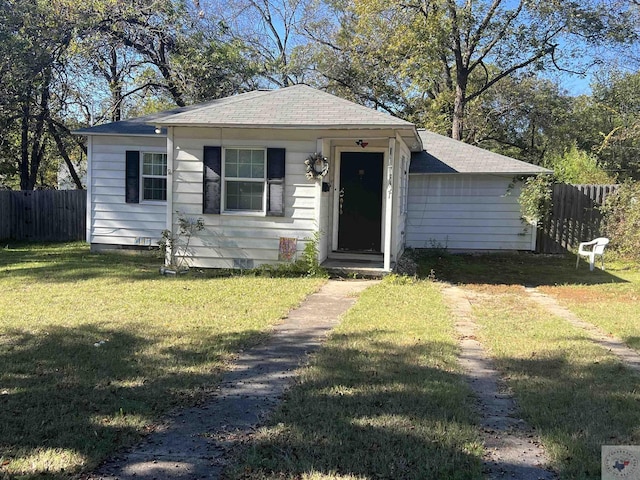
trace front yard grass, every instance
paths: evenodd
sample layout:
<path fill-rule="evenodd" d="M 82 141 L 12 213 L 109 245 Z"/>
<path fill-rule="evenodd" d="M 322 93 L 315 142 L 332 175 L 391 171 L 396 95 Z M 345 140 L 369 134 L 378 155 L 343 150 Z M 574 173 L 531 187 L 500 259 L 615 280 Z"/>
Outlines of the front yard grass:
<path fill-rule="evenodd" d="M 9 247 L 0 250 L 0 443 L 0 478 L 64 478 L 93 467 L 118 448 L 133 442 L 150 429 L 159 417 L 174 407 L 195 404 L 214 388 L 223 370 L 235 352 L 259 341 L 267 331 L 308 294 L 319 287 L 323 280 L 309 279 L 239 277 L 213 278 L 194 272 L 186 276 L 169 278 L 158 275 L 159 259 L 129 255 L 92 255 L 84 244 Z"/>
<path fill-rule="evenodd" d="M 0 250 L 0 478 L 70 478 L 90 469 L 116 449 L 134 442 L 171 408 L 198 403 L 214 386 L 235 352 L 259 341 L 288 310 L 321 285 L 322 280 L 296 278 L 216 277 L 195 272 L 183 277 L 159 277 L 157 259 L 124 255 L 91 255 L 85 245 L 21 246 Z M 472 395 L 457 362 L 459 351 L 452 319 L 439 294 L 439 284 L 424 280 L 412 281 L 392 276 L 363 294 L 303 373 L 284 403 L 227 474 L 233 479 L 320 479 L 404 478 L 481 479 L 483 454 Z M 533 285 L 561 300 L 584 320 L 597 324 L 636 347 L 640 334 L 636 301 L 640 296 L 639 270 L 607 263 L 608 271 L 575 270 L 575 258 L 526 255 L 456 256 L 444 254 L 420 258 L 421 275 L 454 282 L 475 293 L 474 309 L 481 327 L 478 335 L 493 356 L 521 408 L 521 415 L 538 430 L 555 469 L 566 479 L 600 479 L 600 445 L 640 444 L 640 381 L 619 360 L 590 341 L 584 332 L 548 314 L 529 300 L 521 285 Z"/>
<path fill-rule="evenodd" d="M 640 268 L 630 268 L 614 264 L 608 271 L 612 275 L 626 281 L 615 283 L 585 285 L 579 284 L 570 284 L 541 287 L 540 290 L 555 297 L 565 306 L 571 310 L 583 320 L 598 326 L 605 332 L 623 340 L 630 347 L 640 352 Z"/>
<path fill-rule="evenodd" d="M 480 340 L 487 346 L 497 365 L 516 397 L 523 416 L 538 432 L 551 459 L 552 465 L 564 479 L 600 479 L 600 454 L 602 445 L 640 445 L 640 379 L 615 356 L 592 342 L 587 333 L 551 315 L 527 298 L 523 291 L 511 290 L 498 291 L 494 286 L 474 300 L 474 311 L 481 326 Z"/>
<path fill-rule="evenodd" d="M 640 445 L 640 378 L 611 353 L 591 342 L 587 333 L 550 314 L 529 299 L 522 286 L 527 285 L 537 286 L 542 292 L 555 296 L 581 318 L 603 328 L 637 348 L 640 335 L 640 314 L 637 301 L 640 297 L 640 273 L 638 267 L 608 262 L 606 271 L 590 271 L 583 261 L 577 271 L 574 257 L 526 255 L 455 256 L 448 255 L 426 255 L 421 260 L 422 271 L 434 272 L 438 278 L 457 283 L 470 291 L 475 314 L 480 325 L 479 338 L 489 350 L 519 405 L 521 414 L 538 432 L 556 470 L 565 479 L 599 479 L 601 445 Z"/>
<path fill-rule="evenodd" d="M 240 453 L 242 462 L 226 474 L 235 479 L 404 479 L 482 479 L 482 451 L 472 397 L 457 362 L 459 352 L 452 321 L 435 284 L 426 281 L 410 282 L 390 278 L 364 292 L 355 307 L 350 310 L 308 368 L 303 369 L 299 384 L 289 392 L 285 403 L 266 426 L 260 430 L 248 450 Z"/>

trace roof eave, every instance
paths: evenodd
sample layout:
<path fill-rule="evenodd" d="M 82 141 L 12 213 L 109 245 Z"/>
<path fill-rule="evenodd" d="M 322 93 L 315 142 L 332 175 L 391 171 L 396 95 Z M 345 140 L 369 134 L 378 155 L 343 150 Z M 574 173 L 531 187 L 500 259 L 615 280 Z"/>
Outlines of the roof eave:
<path fill-rule="evenodd" d="M 358 130 L 379 129 L 395 129 L 408 130 L 413 128 L 413 124 L 364 124 L 360 123 L 350 124 L 287 124 L 233 123 L 203 123 L 183 122 L 185 123 L 167 121 L 161 122 L 149 122 L 150 125 L 180 127 L 211 128 L 244 128 L 267 129 L 354 129 Z"/>
<path fill-rule="evenodd" d="M 542 171 L 463 171 L 455 170 L 450 172 L 409 172 L 410 175 L 446 175 L 457 174 L 480 175 L 510 175 L 514 176 L 525 175 L 535 175 L 544 174 L 546 175 L 554 173 L 550 170 Z"/>
<path fill-rule="evenodd" d="M 163 132 L 158 134 L 154 133 L 144 134 L 137 133 L 117 132 L 86 132 L 75 130 L 70 133 L 74 135 L 85 136 L 118 136 L 137 137 L 162 138 L 166 138 L 166 133 Z"/>

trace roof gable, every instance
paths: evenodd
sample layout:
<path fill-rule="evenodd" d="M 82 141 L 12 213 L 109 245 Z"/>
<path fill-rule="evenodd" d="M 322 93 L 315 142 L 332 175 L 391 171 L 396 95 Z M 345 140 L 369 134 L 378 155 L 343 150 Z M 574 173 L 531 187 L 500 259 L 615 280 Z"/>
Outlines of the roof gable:
<path fill-rule="evenodd" d="M 483 149 L 466 143 L 425 130 L 417 130 L 421 138 L 425 151 L 412 154 L 410 169 L 410 173 L 421 174 L 468 173 L 489 174 L 502 174 L 523 175 L 528 174 L 551 173 L 550 170 Z"/>
<path fill-rule="evenodd" d="M 157 125 L 194 126 L 252 127 L 311 128 L 327 128 L 354 127 L 358 128 L 395 127 L 414 128 L 413 124 L 392 116 L 363 106 L 302 84 L 276 90 L 251 92 L 210 102 L 196 107 L 188 111 L 168 114 L 153 120 Z"/>

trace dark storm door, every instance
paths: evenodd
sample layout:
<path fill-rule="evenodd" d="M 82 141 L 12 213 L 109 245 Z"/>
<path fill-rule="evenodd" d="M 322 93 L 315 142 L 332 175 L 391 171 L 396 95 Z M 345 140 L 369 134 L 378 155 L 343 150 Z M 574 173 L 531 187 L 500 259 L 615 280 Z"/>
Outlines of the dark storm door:
<path fill-rule="evenodd" d="M 348 250 L 381 252 L 383 162 L 384 158 L 384 153 L 344 152 L 341 154 L 340 171 L 339 213 L 338 232 L 338 250 Z"/>

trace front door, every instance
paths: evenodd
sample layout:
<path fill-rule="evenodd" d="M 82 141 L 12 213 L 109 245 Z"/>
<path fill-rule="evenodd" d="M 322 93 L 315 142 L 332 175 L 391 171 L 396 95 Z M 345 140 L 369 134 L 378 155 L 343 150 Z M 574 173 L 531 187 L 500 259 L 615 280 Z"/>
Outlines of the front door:
<path fill-rule="evenodd" d="M 382 189 L 384 153 L 343 152 L 341 156 L 340 169 L 340 186 L 338 211 L 339 215 L 338 230 L 338 250 L 348 250 L 381 252 L 382 204 Z"/>

